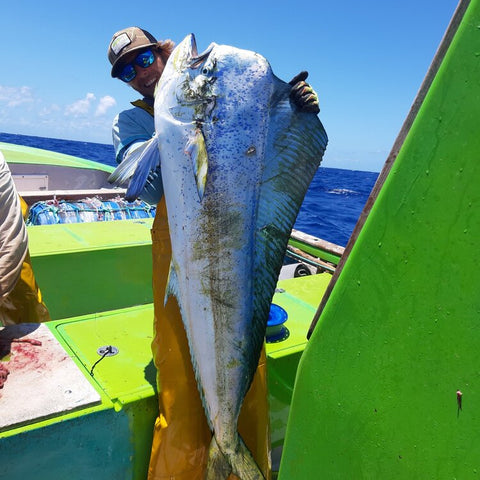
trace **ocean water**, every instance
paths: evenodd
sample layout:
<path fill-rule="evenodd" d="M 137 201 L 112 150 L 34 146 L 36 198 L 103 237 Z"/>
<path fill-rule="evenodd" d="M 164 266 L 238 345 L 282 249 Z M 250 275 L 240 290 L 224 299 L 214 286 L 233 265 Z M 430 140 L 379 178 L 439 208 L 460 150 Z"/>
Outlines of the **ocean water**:
<path fill-rule="evenodd" d="M 295 224 L 295 228 L 309 234 L 345 247 L 377 178 L 378 173 L 343 169 L 320 167 L 315 175 L 304 200 Z M 30 136 L 0 133 L 0 141 L 30 146 L 72 155 L 110 165 L 116 166 L 112 145 Z"/>

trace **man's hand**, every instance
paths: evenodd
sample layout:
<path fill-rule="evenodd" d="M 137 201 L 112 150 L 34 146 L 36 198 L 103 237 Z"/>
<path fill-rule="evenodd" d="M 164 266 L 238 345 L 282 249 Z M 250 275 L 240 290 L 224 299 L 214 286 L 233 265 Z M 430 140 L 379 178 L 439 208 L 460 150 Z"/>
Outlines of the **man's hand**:
<path fill-rule="evenodd" d="M 308 72 L 302 71 L 292 79 L 289 83 L 292 87 L 290 94 L 290 98 L 296 106 L 301 112 L 318 114 L 320 111 L 318 98 L 316 93 L 311 86 L 307 83 L 305 81 L 308 76 Z"/>

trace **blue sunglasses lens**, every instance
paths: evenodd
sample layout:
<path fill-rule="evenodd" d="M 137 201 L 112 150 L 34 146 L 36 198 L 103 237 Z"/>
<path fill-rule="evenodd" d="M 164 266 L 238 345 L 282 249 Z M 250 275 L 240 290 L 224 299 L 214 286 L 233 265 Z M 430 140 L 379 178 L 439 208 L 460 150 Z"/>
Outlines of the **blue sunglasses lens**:
<path fill-rule="evenodd" d="M 152 51 L 151 50 L 147 50 L 147 51 L 140 53 L 134 60 L 135 64 L 143 68 L 146 68 L 154 63 L 154 55 Z"/>
<path fill-rule="evenodd" d="M 135 70 L 132 64 L 128 64 L 123 67 L 123 68 L 119 75 L 119 77 L 122 81 L 127 82 L 127 83 L 131 81 L 135 78 L 136 74 Z"/>
<path fill-rule="evenodd" d="M 146 68 L 150 66 L 154 63 L 155 57 L 151 49 L 141 53 L 135 58 L 133 62 L 134 64 L 143 68 Z M 123 81 L 128 83 L 133 80 L 136 76 L 136 72 L 134 67 L 131 63 L 124 66 L 119 75 L 119 78 Z"/>

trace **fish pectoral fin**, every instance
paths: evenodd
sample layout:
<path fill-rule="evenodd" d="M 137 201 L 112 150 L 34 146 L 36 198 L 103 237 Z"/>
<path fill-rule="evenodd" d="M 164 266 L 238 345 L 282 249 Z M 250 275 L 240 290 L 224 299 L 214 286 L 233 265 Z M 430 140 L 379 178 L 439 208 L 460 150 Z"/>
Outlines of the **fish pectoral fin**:
<path fill-rule="evenodd" d="M 140 156 L 137 167 L 129 184 L 125 197 L 128 200 L 133 200 L 139 197 L 144 189 L 148 187 L 147 182 L 151 173 L 158 174 L 160 166 L 160 153 L 159 151 L 157 137 L 153 136 L 146 144 Z M 161 176 L 156 175 L 157 180 L 160 184 L 158 187 L 159 193 L 159 198 L 163 193 L 163 189 L 161 185 Z M 158 202 L 160 198 L 157 199 Z"/>
<path fill-rule="evenodd" d="M 136 142 L 129 147 L 128 151 L 128 155 L 116 168 L 107 179 L 109 183 L 120 187 L 127 186 L 137 167 L 143 151 L 146 145 L 146 142 Z"/>
<path fill-rule="evenodd" d="M 172 260 L 167 280 L 166 290 L 165 292 L 164 305 L 166 305 L 168 298 L 172 295 L 179 299 L 178 278 L 176 270 Z"/>
<path fill-rule="evenodd" d="M 115 185 L 121 186 L 128 184 L 127 191 L 125 197 L 128 201 L 137 199 L 143 190 L 151 172 L 158 174 L 160 163 L 160 157 L 157 138 L 154 135 L 150 140 L 138 143 L 131 147 L 127 156 L 109 177 L 108 181 Z"/>
<path fill-rule="evenodd" d="M 188 142 L 185 148 L 185 152 L 189 155 L 191 159 L 198 193 L 200 201 L 203 199 L 208 171 L 208 155 L 205 142 L 205 139 L 200 128 L 196 128 L 194 134 Z"/>

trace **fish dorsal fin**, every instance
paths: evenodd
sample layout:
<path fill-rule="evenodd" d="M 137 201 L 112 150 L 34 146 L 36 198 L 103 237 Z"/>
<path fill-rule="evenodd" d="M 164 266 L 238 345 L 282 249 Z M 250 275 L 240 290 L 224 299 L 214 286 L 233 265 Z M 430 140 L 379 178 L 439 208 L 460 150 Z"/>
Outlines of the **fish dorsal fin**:
<path fill-rule="evenodd" d="M 190 156 L 192 163 L 198 193 L 200 201 L 203 199 L 208 171 L 208 155 L 206 147 L 204 135 L 199 127 L 197 127 L 194 133 L 187 143 L 184 151 Z"/>
<path fill-rule="evenodd" d="M 273 295 L 291 231 L 310 183 L 320 163 L 327 144 L 327 135 L 316 114 L 299 112 L 290 102 L 288 84 L 276 78 L 275 90 L 272 96 L 272 107 L 270 111 L 270 128 L 266 142 L 266 154 L 265 169 L 262 176 L 258 205 L 256 226 L 255 279 L 254 292 L 269 292 Z M 268 315 L 271 297 L 263 295 L 254 295 L 254 321 L 262 322 Z"/>

